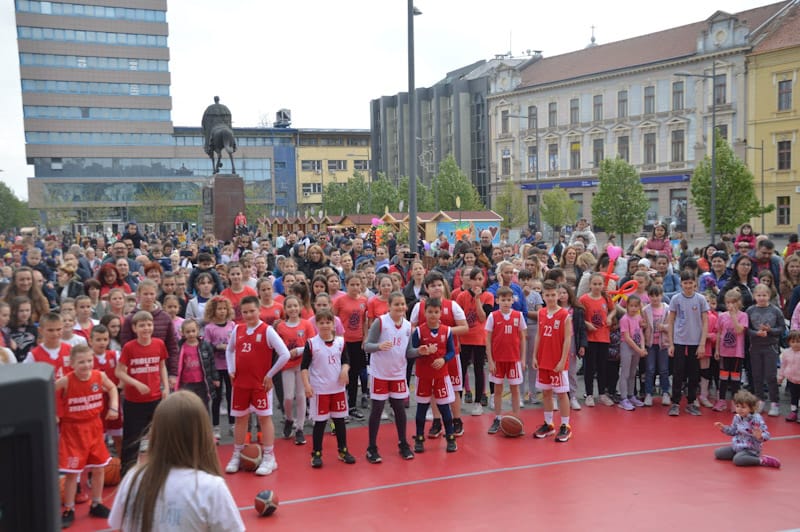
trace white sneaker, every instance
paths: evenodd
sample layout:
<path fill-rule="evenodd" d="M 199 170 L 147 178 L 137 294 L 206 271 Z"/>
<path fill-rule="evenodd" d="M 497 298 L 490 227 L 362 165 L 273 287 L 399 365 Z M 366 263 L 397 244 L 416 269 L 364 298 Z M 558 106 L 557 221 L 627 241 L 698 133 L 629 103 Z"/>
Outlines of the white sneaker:
<path fill-rule="evenodd" d="M 387 412 L 385 411 L 384 410 L 381 414 L 381 418 L 379 418 L 383 421 L 389 420 L 389 416 Z"/>
<path fill-rule="evenodd" d="M 601 394 L 599 397 L 599 402 L 604 405 L 607 406 L 614 406 L 614 401 L 606 394 Z"/>
<path fill-rule="evenodd" d="M 213 429 L 213 435 L 216 443 L 219 444 L 219 442 L 221 438 L 221 432 L 219 427 L 215 426 Z"/>
<path fill-rule="evenodd" d="M 648 407 L 653 405 L 653 399 L 651 394 L 647 394 L 645 397 L 644 402 L 644 406 L 648 406 Z"/>
<path fill-rule="evenodd" d="M 699 409 L 700 408 L 700 404 L 698 399 L 695 399 L 692 404 L 697 408 Z"/>
<path fill-rule="evenodd" d="M 475 416 L 479 416 L 483 415 L 483 409 L 482 405 L 478 402 L 473 406 L 472 415 Z"/>
<path fill-rule="evenodd" d="M 593 407 L 595 406 L 595 402 L 593 394 L 585 397 L 584 404 L 588 407 Z"/>
<path fill-rule="evenodd" d="M 704 407 L 708 408 L 712 408 L 713 407 L 713 403 L 706 397 L 700 397 L 699 400 L 700 404 Z"/>
<path fill-rule="evenodd" d="M 270 474 L 278 468 L 278 466 L 273 453 L 265 454 L 263 455 L 261 463 L 257 469 L 256 468 L 255 474 L 261 476 L 265 476 Z"/>
<path fill-rule="evenodd" d="M 576 397 L 573 396 L 570 401 L 570 406 L 572 410 L 577 410 L 575 411 L 581 410 L 581 406 Z"/>
<path fill-rule="evenodd" d="M 662 406 L 669 406 L 672 404 L 670 395 L 668 393 L 664 393 L 663 395 L 662 393 L 662 400 L 661 402 Z"/>
<path fill-rule="evenodd" d="M 494 410 L 494 396 L 493 394 L 489 396 L 488 401 L 488 407 L 490 410 Z"/>
<path fill-rule="evenodd" d="M 240 468 L 240 455 L 238 452 L 234 452 L 232 456 L 225 469 L 225 473 L 232 474 L 238 472 Z"/>
<path fill-rule="evenodd" d="M 768 416 L 774 417 L 779 416 L 780 412 L 778 403 L 771 403 L 771 404 L 770 408 L 768 412 Z"/>
<path fill-rule="evenodd" d="M 432 421 L 433 419 L 433 414 L 432 409 L 429 408 L 426 414 L 426 421 Z"/>

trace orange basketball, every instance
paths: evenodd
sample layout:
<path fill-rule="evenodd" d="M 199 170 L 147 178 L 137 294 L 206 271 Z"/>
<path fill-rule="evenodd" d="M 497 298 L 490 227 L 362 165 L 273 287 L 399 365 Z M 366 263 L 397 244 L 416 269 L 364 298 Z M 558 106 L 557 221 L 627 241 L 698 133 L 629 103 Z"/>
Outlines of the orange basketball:
<path fill-rule="evenodd" d="M 510 437 L 518 437 L 523 435 L 523 422 L 515 416 L 511 415 L 506 415 L 500 418 L 500 429 L 505 436 Z"/>
<path fill-rule="evenodd" d="M 121 463 L 120 459 L 116 457 L 112 457 L 110 461 L 105 467 L 104 480 L 104 486 L 115 486 L 119 484 L 121 480 Z"/>
<path fill-rule="evenodd" d="M 255 471 L 261 463 L 262 457 L 262 447 L 257 444 L 246 444 L 242 450 L 240 456 L 240 469 L 246 471 Z"/>

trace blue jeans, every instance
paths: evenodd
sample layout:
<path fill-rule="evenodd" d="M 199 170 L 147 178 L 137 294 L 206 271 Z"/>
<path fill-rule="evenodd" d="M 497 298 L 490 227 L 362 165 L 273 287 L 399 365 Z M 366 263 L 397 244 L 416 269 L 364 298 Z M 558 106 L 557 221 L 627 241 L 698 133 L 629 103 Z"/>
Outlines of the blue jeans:
<path fill-rule="evenodd" d="M 646 370 L 645 393 L 651 395 L 654 388 L 656 368 L 658 368 L 659 378 L 662 393 L 670 393 L 669 372 L 669 362 L 668 349 L 655 345 L 648 346 L 648 355 L 646 358 Z"/>

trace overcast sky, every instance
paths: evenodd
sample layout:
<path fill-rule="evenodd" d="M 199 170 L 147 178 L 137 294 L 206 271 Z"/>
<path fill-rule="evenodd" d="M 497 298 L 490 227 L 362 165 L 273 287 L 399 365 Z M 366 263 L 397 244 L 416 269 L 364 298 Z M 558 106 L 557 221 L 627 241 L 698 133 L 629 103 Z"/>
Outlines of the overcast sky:
<path fill-rule="evenodd" d="M 278 108 L 291 109 L 294 128 L 369 128 L 369 100 L 407 90 L 407 2 L 402 0 L 309 0 L 292 2 L 253 0 L 169 0 L 168 9 L 172 110 L 174 126 L 198 126 L 203 112 L 215 93 L 231 109 L 235 127 L 256 126 L 265 118 L 272 122 Z M 706 19 L 717 10 L 736 12 L 770 3 L 756 0 L 674 0 L 667 2 L 643 2 L 636 0 L 541 2 L 526 0 L 417 0 L 423 15 L 415 17 L 416 86 L 430 86 L 456 68 L 509 51 L 518 57 L 528 50 L 542 50 L 546 57 L 586 47 L 594 25 L 598 45 Z M 27 197 L 26 178 L 33 175 L 32 168 L 25 165 L 24 136 L 13 1 L 0 1 L 0 94 L 4 105 L 0 106 L 0 176 L 22 199 Z"/>

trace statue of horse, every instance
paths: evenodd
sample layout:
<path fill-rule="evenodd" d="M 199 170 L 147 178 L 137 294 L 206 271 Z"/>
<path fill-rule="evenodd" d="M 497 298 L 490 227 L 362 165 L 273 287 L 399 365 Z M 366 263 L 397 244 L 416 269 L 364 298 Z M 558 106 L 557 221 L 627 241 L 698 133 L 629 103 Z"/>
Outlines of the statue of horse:
<path fill-rule="evenodd" d="M 232 129 L 225 124 L 221 123 L 216 125 L 211 129 L 209 137 L 209 148 L 208 153 L 212 162 L 212 173 L 217 174 L 222 167 L 222 154 L 223 150 L 228 153 L 231 164 L 231 169 L 230 174 L 236 173 L 233 155 L 237 148 L 235 138 Z"/>

